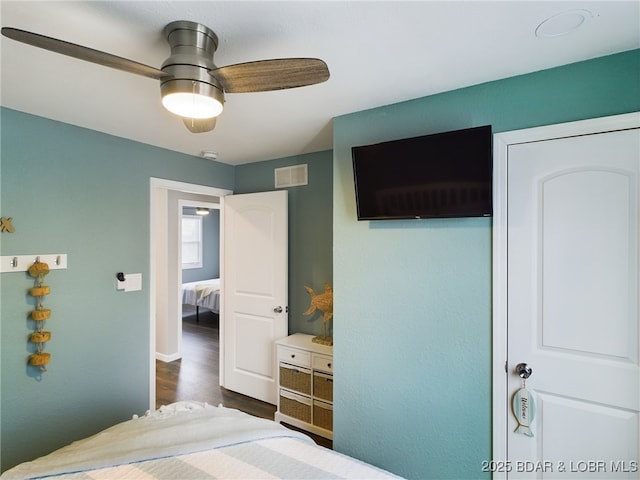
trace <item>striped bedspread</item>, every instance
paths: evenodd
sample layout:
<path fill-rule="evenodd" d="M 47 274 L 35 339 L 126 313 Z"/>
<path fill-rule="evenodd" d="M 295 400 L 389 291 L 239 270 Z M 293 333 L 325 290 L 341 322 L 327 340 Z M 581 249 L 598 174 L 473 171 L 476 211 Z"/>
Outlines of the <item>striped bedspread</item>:
<path fill-rule="evenodd" d="M 1 475 L 1 479 L 49 478 L 82 480 L 143 479 L 321 479 L 343 478 L 360 479 L 399 478 L 386 471 L 317 445 L 308 437 L 269 420 L 254 417 L 235 410 L 192 402 L 178 402 L 146 415 L 117 425 L 86 439 L 79 441 L 41 458 L 17 466 Z"/>
<path fill-rule="evenodd" d="M 329 450 L 298 439 L 288 438 L 276 438 L 241 444 L 214 450 L 172 457 L 60 476 L 52 478 L 75 480 L 148 479 L 317 479 L 384 479 L 395 478 L 389 473 Z"/>

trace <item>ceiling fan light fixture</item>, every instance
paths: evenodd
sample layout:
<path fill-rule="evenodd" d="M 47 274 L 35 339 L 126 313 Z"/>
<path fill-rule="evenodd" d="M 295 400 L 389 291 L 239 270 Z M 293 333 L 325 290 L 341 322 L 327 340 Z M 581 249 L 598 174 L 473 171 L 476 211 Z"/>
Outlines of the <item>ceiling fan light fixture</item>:
<path fill-rule="evenodd" d="M 160 81 L 162 104 L 169 111 L 181 117 L 186 128 L 193 133 L 209 132 L 215 128 L 217 116 L 223 112 L 225 92 L 233 93 L 265 92 L 313 85 L 328 80 L 330 75 L 326 62 L 316 58 L 291 58 L 271 59 L 240 63 L 219 68 L 214 64 L 213 57 L 218 45 L 218 36 L 209 28 L 193 21 L 178 21 L 167 24 L 164 31 L 172 53 L 163 63 L 160 69 L 131 60 L 70 42 L 10 27 L 2 27 L 2 35 L 17 41 L 82 60 L 150 78 Z"/>
<path fill-rule="evenodd" d="M 197 119 L 203 119 L 216 117 L 222 113 L 224 100 L 222 91 L 208 83 L 200 81 L 179 79 L 175 80 L 169 80 L 161 85 L 162 104 L 170 112 L 183 117 Z"/>

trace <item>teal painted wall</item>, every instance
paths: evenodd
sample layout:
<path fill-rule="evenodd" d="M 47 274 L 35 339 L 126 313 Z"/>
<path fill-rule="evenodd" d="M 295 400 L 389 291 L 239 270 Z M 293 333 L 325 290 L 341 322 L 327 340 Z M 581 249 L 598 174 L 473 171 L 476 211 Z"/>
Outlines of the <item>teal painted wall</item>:
<path fill-rule="evenodd" d="M 334 119 L 334 311 L 335 315 L 334 448 L 409 478 L 487 478 L 481 471 L 481 461 L 491 459 L 491 220 L 485 218 L 366 222 L 356 221 L 351 155 L 351 146 L 488 124 L 497 132 L 636 111 L 640 110 L 640 49 L 625 53 L 347 115 Z"/>
<path fill-rule="evenodd" d="M 333 283 L 332 250 L 333 246 L 332 213 L 333 191 L 332 187 L 333 157 L 332 151 L 314 153 L 243 165 L 236 167 L 236 193 L 243 193 L 274 190 L 274 168 L 303 164 L 308 164 L 308 185 L 288 188 L 289 239 L 289 333 L 323 334 L 323 325 L 320 312 L 316 312 L 308 316 L 302 315 L 309 307 L 310 298 L 303 285 L 311 286 L 317 293 L 324 292 L 324 282 Z"/>
<path fill-rule="evenodd" d="M 1 109 L 0 204 L 2 216 L 12 217 L 16 233 L 0 235 L 1 255 L 64 253 L 68 254 L 68 269 L 51 272 L 45 279 L 52 291 L 43 304 L 53 312 L 45 328 L 53 333 L 46 349 L 52 356 L 47 372 L 42 374 L 25 364 L 31 350 L 26 339 L 35 326 L 27 317 L 35 302 L 25 293 L 34 281 L 24 273 L 3 273 L 0 277 L 0 414 L 2 471 L 21 461 L 27 460 L 147 410 L 149 391 L 149 177 L 156 177 L 229 189 L 234 186 L 234 167 L 165 150 L 7 109 Z M 141 292 L 123 293 L 115 290 L 115 275 L 118 271 L 142 273 L 143 287 Z"/>

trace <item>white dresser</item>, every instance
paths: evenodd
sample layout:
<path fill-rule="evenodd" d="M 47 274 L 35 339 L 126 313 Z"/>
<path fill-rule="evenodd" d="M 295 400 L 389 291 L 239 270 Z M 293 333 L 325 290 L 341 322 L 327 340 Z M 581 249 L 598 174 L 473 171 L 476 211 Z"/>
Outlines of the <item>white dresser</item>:
<path fill-rule="evenodd" d="M 329 439 L 333 439 L 333 347 L 319 344 L 312 342 L 313 335 L 297 333 L 276 342 L 278 365 L 278 400 L 275 422 L 283 422 L 316 434 Z"/>

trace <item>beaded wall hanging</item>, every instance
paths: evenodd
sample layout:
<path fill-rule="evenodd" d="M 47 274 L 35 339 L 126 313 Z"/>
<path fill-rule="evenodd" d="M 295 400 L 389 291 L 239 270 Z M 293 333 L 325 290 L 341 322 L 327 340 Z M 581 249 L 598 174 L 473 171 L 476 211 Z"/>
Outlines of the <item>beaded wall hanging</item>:
<path fill-rule="evenodd" d="M 36 352 L 30 355 L 28 364 L 39 367 L 41 371 L 46 372 L 45 365 L 49 363 L 50 358 L 50 354 L 43 351 L 45 343 L 51 339 L 51 332 L 44 331 L 44 323 L 51 317 L 51 310 L 44 308 L 42 303 L 44 297 L 50 293 L 50 287 L 43 284 L 45 275 L 49 274 L 49 267 L 47 263 L 37 260 L 29 267 L 28 272 L 30 276 L 35 278 L 35 286 L 29 290 L 30 295 L 37 298 L 37 306 L 30 314 L 32 320 L 36 321 L 36 330 L 30 335 L 29 340 L 36 345 Z"/>

